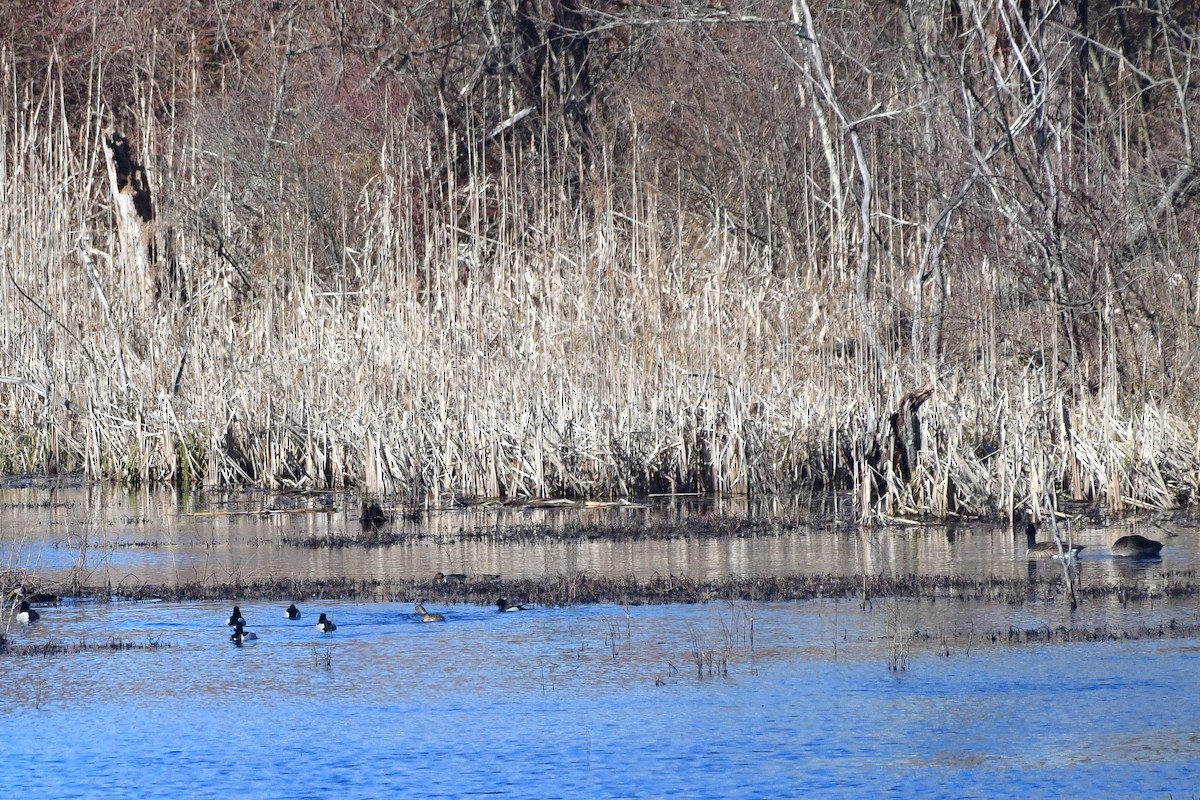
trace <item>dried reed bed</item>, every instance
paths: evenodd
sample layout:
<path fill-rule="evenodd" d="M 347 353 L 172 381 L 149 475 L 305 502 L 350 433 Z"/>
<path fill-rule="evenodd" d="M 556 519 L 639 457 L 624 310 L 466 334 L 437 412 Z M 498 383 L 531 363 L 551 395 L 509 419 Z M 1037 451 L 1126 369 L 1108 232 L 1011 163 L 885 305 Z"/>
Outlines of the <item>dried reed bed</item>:
<path fill-rule="evenodd" d="M 872 514 L 1016 513 L 1062 495 L 1112 507 L 1169 507 L 1196 494 L 1200 468 L 1194 405 L 1124 392 L 1113 364 L 1101 365 L 1099 390 L 1080 390 L 1083 373 L 1060 373 L 1053 341 L 1035 353 L 1005 347 L 1015 325 L 1055 329 L 1051 310 L 1005 305 L 1012 288 L 992 270 L 961 291 L 979 296 L 981 310 L 942 363 L 932 367 L 895 332 L 870 346 L 862 330 L 887 330 L 903 309 L 859 309 L 843 251 L 854 236 L 851 218 L 836 217 L 819 245 L 781 265 L 777 254 L 730 221 L 738 209 L 714 208 L 707 219 L 682 213 L 659 176 L 617 167 L 605 156 L 579 173 L 579 191 L 569 194 L 549 163 L 531 173 L 517 143 L 497 154 L 466 153 L 466 174 L 446 169 L 435 147 L 413 147 L 417 131 L 399 115 L 372 160 L 366 185 L 345 188 L 336 217 L 297 213 L 284 173 L 274 185 L 239 185 L 235 160 L 198 115 L 165 127 L 147 114 L 134 144 L 158 193 L 157 273 L 139 275 L 118 234 L 104 168 L 106 112 L 97 100 L 84 125 L 68 124 L 60 97 L 28 95 L 0 65 L 3 273 L 0 277 L 0 472 L 83 470 L 94 479 L 307 488 L 351 486 L 438 503 L 471 496 L 625 496 L 652 491 L 779 492 L 801 487 L 857 487 L 865 519 Z M 909 474 L 898 469 L 891 418 L 907 395 L 923 386 L 933 390 L 919 415 L 924 441 Z M 278 211 L 251 229 L 243 213 L 247 191 Z M 335 220 L 355 229 L 338 252 L 319 243 Z M 907 266 L 900 256 L 880 274 L 882 283 L 903 287 Z M 899 226 L 889 232 L 892 253 L 918 255 Z M 815 221 L 824 201 L 814 193 L 803 200 Z M 804 151 L 799 158 L 816 169 L 821 156 Z"/>

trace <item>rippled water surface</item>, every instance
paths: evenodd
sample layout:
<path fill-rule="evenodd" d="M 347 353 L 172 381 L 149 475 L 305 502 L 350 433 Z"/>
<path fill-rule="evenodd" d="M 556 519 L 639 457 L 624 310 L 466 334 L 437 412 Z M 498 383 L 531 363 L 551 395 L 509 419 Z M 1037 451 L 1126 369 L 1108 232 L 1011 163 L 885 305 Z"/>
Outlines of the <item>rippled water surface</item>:
<path fill-rule="evenodd" d="M 242 604 L 243 613 L 260 639 L 237 649 L 223 624 L 229 608 L 212 604 L 116 604 L 50 608 L 37 623 L 13 631 L 14 643 L 97 641 L 159 642 L 153 649 L 0 657 L 0 724 L 6 791 L 8 797 L 317 797 L 321 796 L 700 797 L 839 796 L 1192 797 L 1200 783 L 1200 649 L 1194 640 L 1145 640 L 1079 644 L 1001 646 L 988 643 L 914 648 L 906 671 L 889 670 L 889 620 L 921 612 L 906 604 L 863 611 L 856 603 L 809 602 L 785 604 L 567 608 L 500 614 L 489 608 L 447 607 L 445 623 L 421 624 L 405 604 L 308 603 L 302 621 L 286 622 L 280 604 Z M 327 611 L 340 627 L 326 636 L 312 627 L 317 610 Z M 715 653 L 713 673 L 697 674 L 697 654 Z M 960 608 L 955 625 L 989 610 Z"/>
<path fill-rule="evenodd" d="M 1198 797 L 1200 781 L 1200 640 L 1170 636 L 1082 643 L 1007 644 L 1008 630 L 1151 630 L 1200 625 L 1200 600 L 1189 598 L 1124 605 L 1111 598 L 1089 599 L 1074 613 L 1065 604 L 901 601 L 543 608 L 508 615 L 473 605 L 440 605 L 446 621 L 422 625 L 410 605 L 306 600 L 302 621 L 288 622 L 282 604 L 252 601 L 240 605 L 258 640 L 235 648 L 224 625 L 230 606 L 207 603 L 85 603 L 44 607 L 37 623 L 8 627 L 9 645 L 68 652 L 0 655 L 0 754 L 5 797 L 530 797 Z M 879 572 L 1016 576 L 1056 566 L 1027 563 L 1024 540 L 1005 526 L 880 528 L 864 535 L 843 526 L 800 527 L 751 538 L 506 543 L 485 533 L 509 525 L 554 524 L 573 519 L 660 521 L 723 511 L 705 504 L 574 512 L 489 509 L 441 513 L 403 524 L 422 538 L 390 547 L 304 548 L 284 540 L 354 533 L 357 513 L 340 499 L 304 498 L 299 508 L 272 495 L 178 497 L 170 493 L 125 494 L 97 488 L 56 489 L 0 489 L 0 568 L 60 579 L 76 572 L 91 583 L 212 581 L 274 577 L 424 578 L 439 570 L 523 577 L 586 570 L 609 575 L 683 574 L 696 576 Z M 1082 527 L 1073 533 L 1088 546 L 1079 569 L 1084 582 L 1128 580 L 1155 584 L 1200 565 L 1200 544 L 1195 526 L 1132 523 L 1121 529 Z M 1106 545 L 1129 530 L 1167 541 L 1162 558 L 1137 563 L 1111 557 Z M 339 624 L 326 636 L 312 627 L 323 610 Z M 765 512 L 802 520 L 803 510 L 776 507 Z"/>

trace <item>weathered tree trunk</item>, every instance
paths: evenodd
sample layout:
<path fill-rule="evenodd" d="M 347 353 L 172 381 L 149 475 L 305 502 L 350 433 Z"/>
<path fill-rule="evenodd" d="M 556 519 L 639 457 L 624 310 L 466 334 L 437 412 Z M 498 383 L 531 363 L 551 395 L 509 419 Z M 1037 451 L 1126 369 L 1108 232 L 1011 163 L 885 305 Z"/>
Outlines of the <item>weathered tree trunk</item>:
<path fill-rule="evenodd" d="M 933 387 L 907 393 L 902 399 L 896 412 L 891 415 L 891 429 L 893 440 L 893 460 L 895 470 L 906 484 L 911 478 L 922 443 L 922 433 L 918 412 L 921 406 L 933 393 Z"/>
<path fill-rule="evenodd" d="M 123 267 L 127 280 L 137 280 L 144 308 L 153 300 L 155 288 L 154 267 L 156 257 L 154 240 L 155 214 L 147 176 L 143 166 L 133 160 L 128 139 L 122 133 L 112 132 L 104 137 L 110 155 L 106 162 L 116 218 L 120 247 L 119 260 Z"/>

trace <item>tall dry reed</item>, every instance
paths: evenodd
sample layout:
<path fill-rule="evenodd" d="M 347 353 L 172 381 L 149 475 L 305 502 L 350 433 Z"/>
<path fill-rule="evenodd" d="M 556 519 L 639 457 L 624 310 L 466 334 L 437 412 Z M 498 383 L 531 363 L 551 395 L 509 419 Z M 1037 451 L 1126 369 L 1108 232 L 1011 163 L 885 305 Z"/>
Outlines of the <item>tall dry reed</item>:
<path fill-rule="evenodd" d="M 765 493 L 856 486 L 866 518 L 873 514 L 1007 513 L 1042 506 L 1047 495 L 1088 499 L 1115 509 L 1168 506 L 1196 493 L 1200 472 L 1195 409 L 1190 403 L 1123 393 L 1114 360 L 1089 367 L 1100 388 L 1080 390 L 1085 371 L 1061 372 L 1054 309 L 1014 305 L 1017 276 L 983 266 L 964 273 L 954 291 L 971 304 L 971 319 L 936 360 L 908 348 L 901 296 L 922 255 L 920 236 L 898 221 L 910 210 L 903 168 L 871 152 L 880 187 L 878 218 L 888 244 L 877 277 L 890 304 L 870 314 L 857 305 L 852 243 L 859 235 L 850 192 L 831 197 L 816 180 L 798 203 L 766 198 L 772 213 L 803 215 L 811 231 L 809 249 L 763 241 L 739 222 L 748 209 L 715 203 L 705 216 L 685 209 L 670 179 L 639 160 L 603 150 L 565 182 L 562 167 L 518 140 L 459 153 L 453 143 L 421 142 L 422 128 L 398 110 L 374 152 L 353 165 L 368 180 L 331 186 L 327 213 L 293 203 L 295 172 L 280 170 L 275 181 L 246 184 L 227 140 L 204 122 L 202 104 L 167 122 L 147 112 L 137 123 L 133 149 L 146 165 L 158 199 L 157 272 L 149 281 L 122 252 L 105 175 L 107 110 L 93 97 L 84 124 L 69 122 L 61 96 L 27 90 L 0 62 L 1 228 L 0 471 L 81 470 L 96 479 L 294 487 L 351 486 L 443 503 L 459 496 L 608 496 L 670 491 Z M 905 397 L 923 387 L 933 391 L 917 415 L 923 439 L 915 463 L 899 469 L 893 419 Z M 832 165 L 820 145 L 801 142 L 794 167 L 818 175 Z M 1037 353 L 1010 347 L 1015 326 L 1048 332 Z M 863 342 L 864 323 L 882 332 L 877 347 Z M 270 214 L 247 223 L 250 197 Z"/>

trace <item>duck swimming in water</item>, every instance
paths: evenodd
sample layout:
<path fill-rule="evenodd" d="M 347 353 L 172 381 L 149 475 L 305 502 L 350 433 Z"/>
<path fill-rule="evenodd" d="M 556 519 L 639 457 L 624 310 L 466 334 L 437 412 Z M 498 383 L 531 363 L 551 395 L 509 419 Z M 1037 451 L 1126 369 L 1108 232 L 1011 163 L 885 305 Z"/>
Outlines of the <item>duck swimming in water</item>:
<path fill-rule="evenodd" d="M 1074 560 L 1085 547 L 1084 545 L 1073 544 L 1069 548 L 1063 543 L 1061 552 L 1057 541 L 1036 542 L 1037 528 L 1034 523 L 1030 523 L 1026 528 L 1027 542 L 1027 558 L 1060 558 L 1064 553 L 1068 561 Z"/>
<path fill-rule="evenodd" d="M 15 618 L 17 622 L 24 624 L 32 623 L 40 618 L 40 614 L 31 608 L 28 600 L 22 600 Z"/>
<path fill-rule="evenodd" d="M 369 502 L 364 501 L 361 508 L 360 519 L 361 525 L 365 528 L 371 528 L 383 526 L 390 521 L 379 503 L 375 502 Z"/>
<path fill-rule="evenodd" d="M 293 602 L 285 611 L 286 618 L 293 621 L 301 618 L 301 612 Z"/>
<path fill-rule="evenodd" d="M 445 616 L 439 613 L 429 613 L 422 604 L 417 604 L 414 609 L 414 613 L 422 617 L 422 622 L 426 623 L 443 621 L 445 620 Z"/>
<path fill-rule="evenodd" d="M 235 605 L 230 616 L 227 621 L 227 626 L 233 627 L 240 623 L 244 625 L 245 624 L 245 620 L 241 613 L 239 605 Z"/>
<path fill-rule="evenodd" d="M 315 627 L 319 631 L 326 633 L 335 631 L 337 627 L 333 621 L 328 618 L 325 612 L 322 612 Z"/>
<path fill-rule="evenodd" d="M 502 597 L 498 599 L 496 604 L 499 612 L 503 612 L 524 611 L 529 609 L 525 606 L 518 603 L 512 603 L 506 598 Z"/>
<path fill-rule="evenodd" d="M 1111 548 L 1113 555 L 1123 557 L 1146 558 L 1158 556 L 1164 544 L 1140 535 L 1127 535 L 1119 538 L 1114 542 Z"/>
<path fill-rule="evenodd" d="M 257 634 L 244 630 L 244 621 L 238 621 L 235 625 L 235 631 L 230 635 L 230 639 L 236 645 L 241 646 L 246 641 L 254 641 L 258 639 Z"/>

